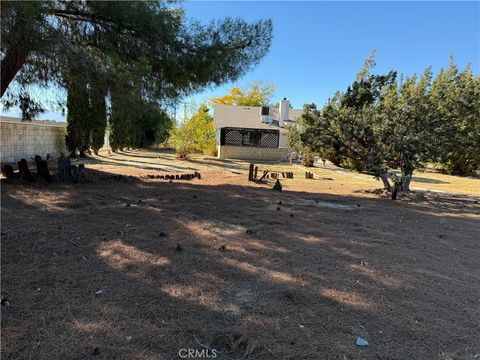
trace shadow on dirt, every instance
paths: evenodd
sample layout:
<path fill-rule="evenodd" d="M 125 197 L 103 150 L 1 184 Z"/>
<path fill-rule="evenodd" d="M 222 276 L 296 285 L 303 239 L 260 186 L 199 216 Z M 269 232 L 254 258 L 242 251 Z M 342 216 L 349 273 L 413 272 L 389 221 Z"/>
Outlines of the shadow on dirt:
<path fill-rule="evenodd" d="M 293 192 L 274 193 L 265 185 L 204 185 L 201 180 L 168 182 L 163 180 L 118 182 L 111 173 L 89 170 L 89 183 L 62 185 L 57 183 L 25 185 L 2 181 L 2 296 L 8 296 L 11 306 L 2 310 L 2 352 L 5 358 L 44 359 L 84 358 L 119 359 L 179 359 L 178 351 L 183 348 L 201 348 L 199 343 L 218 349 L 230 358 L 251 359 L 349 358 L 436 358 L 447 352 L 468 356 L 476 350 L 479 278 L 478 236 L 480 225 L 477 219 L 463 215 L 480 216 L 480 208 L 473 198 L 449 199 L 435 195 L 395 202 L 388 199 Z M 372 346 L 362 349 L 354 346 L 356 336 L 367 338 Z M 345 206 L 316 206 L 317 201 Z"/>

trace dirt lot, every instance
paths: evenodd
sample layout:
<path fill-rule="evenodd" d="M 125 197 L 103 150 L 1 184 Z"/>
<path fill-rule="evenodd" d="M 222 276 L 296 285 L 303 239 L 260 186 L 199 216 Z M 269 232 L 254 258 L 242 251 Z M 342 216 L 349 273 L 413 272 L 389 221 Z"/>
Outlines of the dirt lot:
<path fill-rule="evenodd" d="M 374 192 L 381 184 L 370 177 L 330 167 L 313 169 L 315 180 L 303 179 L 304 167 L 263 163 L 260 168 L 295 171 L 295 179 L 282 179 L 283 193 L 272 192 L 272 181 L 262 186 L 246 180 L 247 163 L 198 157 L 186 162 L 175 161 L 171 153 L 145 151 L 97 157 L 87 161 L 88 182 L 72 185 L 34 183 L 30 185 L 2 181 L 1 199 L 2 251 L 2 298 L 8 298 L 11 306 L 2 306 L 2 359 L 179 359 L 179 349 L 202 349 L 201 344 L 218 350 L 217 359 L 478 359 L 480 355 L 480 226 L 480 179 L 463 179 L 439 174 L 419 173 L 414 180 L 412 194 L 394 202 Z M 200 170 L 203 178 L 189 181 L 150 179 L 144 175 L 191 172 Z M 112 180 L 112 174 L 132 175 L 126 182 Z M 370 343 L 366 348 L 354 345 L 358 335 Z"/>

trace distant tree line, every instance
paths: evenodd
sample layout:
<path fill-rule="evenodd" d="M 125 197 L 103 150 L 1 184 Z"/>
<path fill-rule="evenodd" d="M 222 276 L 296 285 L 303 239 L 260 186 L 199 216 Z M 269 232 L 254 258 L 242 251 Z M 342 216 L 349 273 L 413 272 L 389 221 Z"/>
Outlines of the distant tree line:
<path fill-rule="evenodd" d="M 31 90 L 32 86 L 42 89 L 60 88 L 66 90 L 66 100 L 57 105 L 67 109 L 67 144 L 72 154 L 83 154 L 92 147 L 95 152 L 102 144 L 108 119 L 111 144 L 114 149 L 145 145 L 166 136 L 173 122 L 165 113 L 166 108 L 182 97 L 210 86 L 236 80 L 260 61 L 268 51 L 271 43 L 272 25 L 270 20 L 262 20 L 252 23 L 237 19 L 228 18 L 205 25 L 186 19 L 179 3 L 163 1 L 38 1 L 31 2 L 1 1 L 1 49 L 3 56 L 1 63 L 1 94 L 4 107 L 20 107 L 23 119 L 32 119 L 43 110 L 44 99 L 34 99 Z"/>
<path fill-rule="evenodd" d="M 449 174 L 468 175 L 480 168 L 480 77 L 474 75 L 468 65 L 462 70 L 458 70 L 451 57 L 449 67 L 433 77 L 431 68 L 427 67 L 421 75 L 398 77 L 395 71 L 380 75 L 370 73 L 375 64 L 373 52 L 352 84 L 343 92 L 338 92 L 319 110 L 315 104 L 304 105 L 304 112 L 296 127 L 291 129 L 289 136 L 290 145 L 310 158 L 317 155 L 338 165 L 373 174 L 382 179 L 386 189 L 391 191 L 393 178 L 403 190 L 408 190 L 414 170 L 424 168 L 428 162 L 440 164 Z M 401 177 L 391 176 L 391 169 L 400 169 Z"/>

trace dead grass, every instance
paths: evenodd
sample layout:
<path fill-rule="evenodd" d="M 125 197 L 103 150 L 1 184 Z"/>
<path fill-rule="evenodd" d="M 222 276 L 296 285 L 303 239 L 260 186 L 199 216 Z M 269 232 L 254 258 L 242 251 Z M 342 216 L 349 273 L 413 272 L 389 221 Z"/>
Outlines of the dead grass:
<path fill-rule="evenodd" d="M 279 194 L 270 190 L 273 183 L 258 185 L 246 182 L 246 161 L 222 161 L 201 157 L 179 162 L 170 153 L 145 151 L 93 158 L 87 165 L 90 182 L 76 185 L 44 184 L 21 185 L 2 181 L 2 296 L 10 299 L 10 307 L 2 306 L 2 355 L 7 359 L 176 359 L 180 348 L 215 348 L 230 359 L 474 359 L 479 356 L 480 262 L 478 247 L 480 228 L 480 207 L 478 203 L 479 180 L 424 173 L 416 184 L 431 190 L 418 190 L 394 203 L 373 191 L 381 186 L 371 177 L 333 168 L 315 168 L 316 181 L 303 179 L 304 168 L 294 165 L 295 178 L 282 180 L 284 191 Z M 182 173 L 200 170 L 203 180 L 169 182 L 143 177 L 148 174 L 163 174 L 167 171 Z M 111 179 L 111 173 L 135 176 L 133 181 L 122 184 Z M 370 346 L 360 349 L 353 344 L 358 335 L 370 341 Z M 277 171 L 293 169 L 285 164 L 262 164 Z M 184 251 L 175 251 L 179 243 Z"/>

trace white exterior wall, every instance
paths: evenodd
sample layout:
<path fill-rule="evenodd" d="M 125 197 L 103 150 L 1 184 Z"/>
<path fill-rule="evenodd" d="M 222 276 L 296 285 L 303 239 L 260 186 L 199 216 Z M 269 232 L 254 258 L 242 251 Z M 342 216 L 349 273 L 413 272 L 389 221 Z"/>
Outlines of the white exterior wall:
<path fill-rule="evenodd" d="M 279 147 L 283 148 L 287 146 L 287 135 L 288 129 L 279 127 L 279 126 L 261 122 L 261 107 L 252 107 L 234 106 L 218 104 L 214 106 L 214 124 L 217 134 L 216 140 L 218 146 L 220 143 L 220 129 L 226 127 L 252 128 L 257 129 L 279 130 L 280 134 L 279 141 Z M 289 109 L 289 119 L 294 120 L 302 114 L 302 110 L 296 109 Z M 278 111 L 278 107 L 270 107 L 270 114 L 272 115 L 273 119 L 278 121 L 279 112 Z"/>
<path fill-rule="evenodd" d="M 66 152 L 65 138 L 66 124 L 52 121 L 20 121 L 21 119 L 12 117 L 2 116 L 0 119 L 0 136 L 1 140 L 0 145 L 1 159 L 1 163 L 16 162 L 23 158 L 29 160 L 36 155 L 44 157 L 49 154 L 57 157 L 60 152 Z"/>
<path fill-rule="evenodd" d="M 16 162 L 24 158 L 28 161 L 37 154 L 45 158 L 48 153 L 53 157 L 57 157 L 61 153 L 68 154 L 65 142 L 66 127 L 67 123 L 51 121 L 23 121 L 18 117 L 0 116 L 0 147 L 1 163 L 11 163 Z M 110 151 L 109 138 L 109 133 L 108 128 L 105 134 L 105 142 L 101 150 L 106 151 Z"/>

